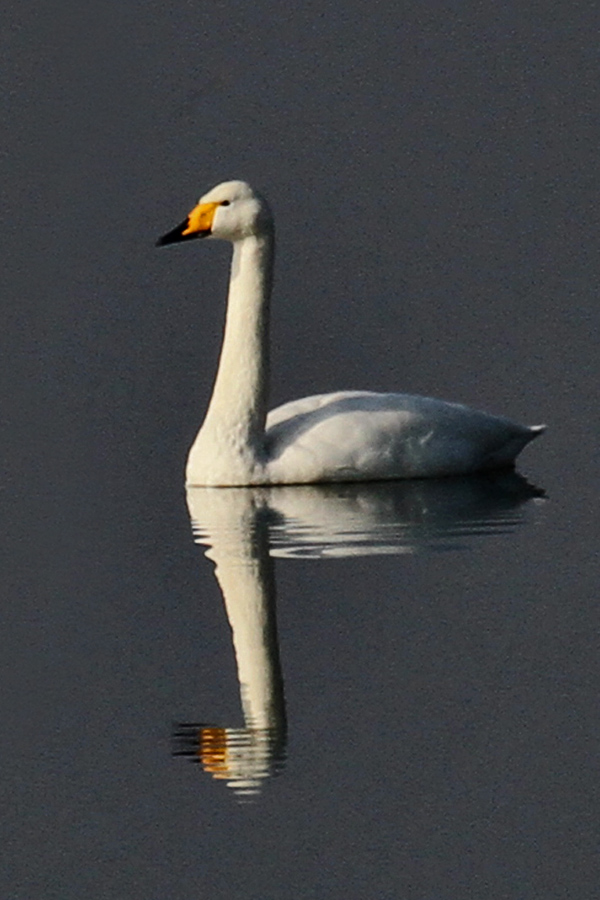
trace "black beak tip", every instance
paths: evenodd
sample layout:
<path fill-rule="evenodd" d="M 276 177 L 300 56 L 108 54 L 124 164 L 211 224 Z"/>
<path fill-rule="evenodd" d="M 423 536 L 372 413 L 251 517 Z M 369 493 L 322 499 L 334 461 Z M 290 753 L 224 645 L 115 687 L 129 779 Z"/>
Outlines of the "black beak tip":
<path fill-rule="evenodd" d="M 163 246 L 185 240 L 186 236 L 182 233 L 188 228 L 188 222 L 186 220 L 170 231 L 160 237 L 156 242 L 156 246 Z"/>
<path fill-rule="evenodd" d="M 189 223 L 187 219 L 185 221 L 167 233 L 157 239 L 155 246 L 160 247 L 171 244 L 195 239 L 207 236 L 211 232 L 205 231 L 184 234 L 188 227 Z"/>

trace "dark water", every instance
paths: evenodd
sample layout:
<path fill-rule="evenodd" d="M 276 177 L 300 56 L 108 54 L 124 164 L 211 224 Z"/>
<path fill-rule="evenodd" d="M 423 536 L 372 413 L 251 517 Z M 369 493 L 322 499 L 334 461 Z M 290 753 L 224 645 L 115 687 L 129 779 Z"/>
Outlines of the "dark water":
<path fill-rule="evenodd" d="M 300 898 L 592 898 L 598 885 L 599 632 L 598 581 L 598 71 L 593 6 L 305 4 L 300 8 L 229 2 L 212 4 L 106 3 L 71 9 L 32 3 L 4 7 L 0 41 L 6 63 L 3 232 L 2 514 L 5 597 L 0 625 L 1 898 Z M 183 464 L 210 392 L 218 351 L 227 273 L 227 248 L 211 245 L 154 250 L 154 239 L 181 219 L 202 191 L 231 176 L 245 178 L 268 195 L 277 217 L 279 245 L 274 313 L 273 404 L 307 393 L 341 388 L 398 389 L 445 397 L 550 428 L 523 456 L 520 470 L 537 491 L 517 479 L 243 493 L 214 503 L 184 494 Z"/>

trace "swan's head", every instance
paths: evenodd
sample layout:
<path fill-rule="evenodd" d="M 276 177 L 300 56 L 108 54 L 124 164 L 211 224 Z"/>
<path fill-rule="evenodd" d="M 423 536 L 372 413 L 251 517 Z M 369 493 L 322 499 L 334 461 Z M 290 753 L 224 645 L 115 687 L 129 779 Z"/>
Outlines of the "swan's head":
<path fill-rule="evenodd" d="M 198 203 L 181 224 L 157 240 L 157 246 L 203 237 L 211 237 L 236 242 L 249 236 L 267 233 L 272 227 L 272 218 L 267 202 L 246 183 L 241 181 L 232 181 L 219 184 L 199 199 Z"/>

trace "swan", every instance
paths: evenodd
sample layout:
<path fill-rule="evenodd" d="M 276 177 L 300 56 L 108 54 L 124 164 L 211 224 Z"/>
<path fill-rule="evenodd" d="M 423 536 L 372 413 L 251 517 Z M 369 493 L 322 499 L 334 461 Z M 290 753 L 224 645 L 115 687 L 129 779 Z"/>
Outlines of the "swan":
<path fill-rule="evenodd" d="M 358 481 L 431 477 L 464 474 L 511 466 L 524 446 L 542 432 L 546 426 L 528 427 L 457 404 L 421 396 L 361 391 L 343 391 L 312 396 L 288 402 L 267 414 L 269 378 L 269 314 L 274 256 L 274 223 L 267 201 L 244 181 L 227 181 L 206 193 L 181 224 L 160 238 L 157 247 L 197 238 L 212 238 L 231 241 L 233 249 L 224 338 L 214 387 L 207 414 L 189 453 L 186 470 L 187 485 L 214 487 Z"/>

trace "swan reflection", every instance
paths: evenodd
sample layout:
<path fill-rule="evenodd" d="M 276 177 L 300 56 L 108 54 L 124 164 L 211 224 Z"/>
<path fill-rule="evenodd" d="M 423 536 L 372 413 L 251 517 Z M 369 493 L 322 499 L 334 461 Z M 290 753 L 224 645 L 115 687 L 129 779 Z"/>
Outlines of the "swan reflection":
<path fill-rule="evenodd" d="M 510 532 L 524 521 L 528 501 L 544 495 L 514 472 L 486 476 L 391 483 L 231 488 L 187 488 L 187 500 L 196 542 L 207 547 L 206 556 L 213 561 L 232 632 L 245 726 L 234 728 L 203 724 L 181 724 L 175 731 L 176 753 L 198 760 L 206 772 L 226 782 L 241 798 L 258 794 L 263 780 L 281 770 L 285 758 L 286 726 L 285 701 L 277 639 L 273 558 L 319 558 L 382 554 L 403 554 L 468 546 L 475 538 Z"/>
<path fill-rule="evenodd" d="M 276 630 L 275 589 L 273 563 L 270 557 L 268 531 L 264 501 L 250 488 L 187 488 L 188 505 L 194 528 L 201 522 L 206 535 L 201 541 L 209 546 L 206 554 L 215 564 L 215 575 L 221 589 L 232 632 L 244 719 L 244 728 L 227 728 L 208 725 L 181 725 L 174 735 L 178 754 L 198 758 L 204 769 L 218 779 L 224 779 L 241 797 L 257 793 L 263 779 L 275 773 L 283 762 L 286 732 L 285 704 Z"/>

